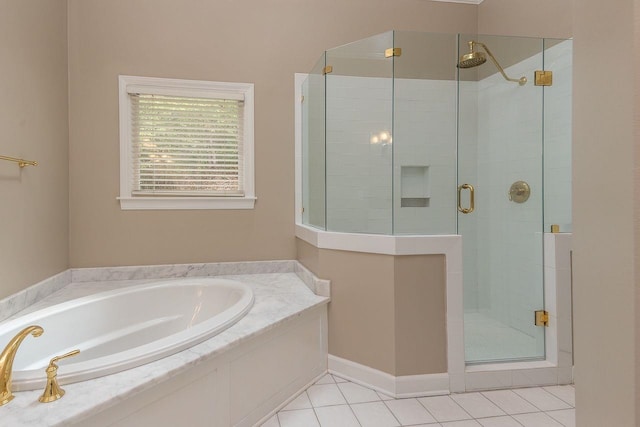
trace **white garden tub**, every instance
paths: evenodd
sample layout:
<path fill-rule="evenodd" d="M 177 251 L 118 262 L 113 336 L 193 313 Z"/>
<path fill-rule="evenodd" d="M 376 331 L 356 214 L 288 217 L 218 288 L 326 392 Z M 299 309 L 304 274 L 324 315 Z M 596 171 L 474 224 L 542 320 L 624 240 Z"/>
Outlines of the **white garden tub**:
<path fill-rule="evenodd" d="M 45 332 L 38 339 L 28 335 L 20 346 L 14 362 L 13 387 L 15 391 L 38 389 L 45 385 L 45 369 L 52 357 L 79 349 L 81 354 L 59 362 L 58 376 L 62 384 L 87 380 L 139 366 L 181 351 L 216 335 L 242 318 L 250 309 L 253 303 L 253 293 L 250 287 L 237 281 L 214 278 L 189 278 L 140 285 L 104 292 L 58 304 L 0 324 L 0 350 L 17 332 L 30 325 L 40 325 Z"/>

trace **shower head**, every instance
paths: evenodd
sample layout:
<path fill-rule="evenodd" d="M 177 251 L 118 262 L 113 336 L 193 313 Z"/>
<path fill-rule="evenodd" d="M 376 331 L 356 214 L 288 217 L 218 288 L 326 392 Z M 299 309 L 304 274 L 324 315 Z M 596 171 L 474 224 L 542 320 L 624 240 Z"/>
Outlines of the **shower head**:
<path fill-rule="evenodd" d="M 472 68 L 484 64 L 486 61 L 486 55 L 481 52 L 475 52 L 474 47 L 475 43 L 473 41 L 469 41 L 469 53 L 461 56 L 457 67 L 465 69 L 468 68 Z"/>
<path fill-rule="evenodd" d="M 457 65 L 458 67 L 463 69 L 476 67 L 485 63 L 487 58 L 483 52 L 478 52 L 474 51 L 475 44 L 483 48 L 489 56 L 492 61 L 506 80 L 519 83 L 520 87 L 527 83 L 527 78 L 523 76 L 519 79 L 513 79 L 508 77 L 487 46 L 483 43 L 472 41 L 468 41 L 469 49 L 469 53 L 461 56 Z"/>

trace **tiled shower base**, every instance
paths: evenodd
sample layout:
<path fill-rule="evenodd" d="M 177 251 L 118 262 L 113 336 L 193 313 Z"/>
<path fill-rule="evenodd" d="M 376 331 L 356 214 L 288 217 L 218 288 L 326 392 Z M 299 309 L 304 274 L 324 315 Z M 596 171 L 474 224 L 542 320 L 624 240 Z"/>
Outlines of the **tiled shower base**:
<path fill-rule="evenodd" d="M 544 352 L 544 347 L 541 349 L 537 348 L 537 342 L 535 338 L 505 324 L 483 313 L 475 312 L 464 312 L 465 358 L 467 362 L 489 362 L 497 360 L 512 360 L 534 358 L 537 353 Z"/>
<path fill-rule="evenodd" d="M 540 387 L 455 394 L 421 398 L 395 399 L 332 375 L 328 374 L 303 392 L 284 408 L 265 423 L 264 427 L 388 427 L 396 426 L 497 427 L 575 427 L 575 393 L 573 385 L 563 386 Z"/>

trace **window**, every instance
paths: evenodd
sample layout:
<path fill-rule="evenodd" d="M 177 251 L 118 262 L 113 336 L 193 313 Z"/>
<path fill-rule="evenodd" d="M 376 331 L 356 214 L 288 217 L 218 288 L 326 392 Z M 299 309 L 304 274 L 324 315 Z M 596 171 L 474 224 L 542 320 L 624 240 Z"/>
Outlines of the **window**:
<path fill-rule="evenodd" d="M 252 209 L 255 201 L 253 163 L 253 84 L 210 82 L 127 76 L 120 76 L 120 201 L 122 209 Z"/>

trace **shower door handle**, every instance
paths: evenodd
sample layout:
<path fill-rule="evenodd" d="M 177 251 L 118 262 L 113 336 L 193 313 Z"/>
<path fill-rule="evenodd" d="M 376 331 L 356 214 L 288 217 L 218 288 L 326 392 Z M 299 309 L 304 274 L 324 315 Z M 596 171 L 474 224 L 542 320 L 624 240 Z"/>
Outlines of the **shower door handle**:
<path fill-rule="evenodd" d="M 458 186 L 457 195 L 458 207 L 458 211 L 464 214 L 468 214 L 474 211 L 474 187 L 470 184 L 463 184 Z M 463 208 L 461 204 L 461 193 L 463 189 L 469 189 L 469 208 Z"/>

